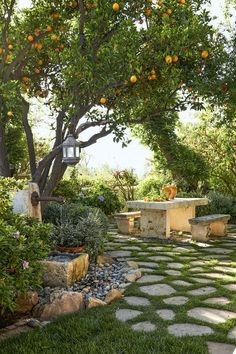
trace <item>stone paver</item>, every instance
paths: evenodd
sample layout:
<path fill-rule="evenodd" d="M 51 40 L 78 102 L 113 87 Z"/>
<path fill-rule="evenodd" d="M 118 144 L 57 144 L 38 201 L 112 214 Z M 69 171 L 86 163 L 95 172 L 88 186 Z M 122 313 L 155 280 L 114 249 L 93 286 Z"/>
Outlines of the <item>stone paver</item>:
<path fill-rule="evenodd" d="M 172 281 L 173 284 L 182 286 L 187 287 L 189 287 L 193 285 L 193 283 L 190 283 L 183 280 L 176 280 Z"/>
<path fill-rule="evenodd" d="M 168 328 L 168 332 L 173 335 L 177 337 L 190 336 L 197 336 L 208 335 L 214 333 L 213 329 L 207 326 L 198 325 L 189 323 L 185 323 L 183 324 L 178 324 L 170 325 Z"/>
<path fill-rule="evenodd" d="M 236 326 L 234 327 L 230 330 L 228 334 L 228 338 L 236 340 Z"/>
<path fill-rule="evenodd" d="M 152 246 L 154 247 L 148 247 L 147 250 L 152 251 L 158 251 L 163 250 L 164 247 L 159 246 L 161 247 L 157 246 L 156 247 Z"/>
<path fill-rule="evenodd" d="M 109 254 L 111 257 L 116 257 L 114 258 L 123 257 L 127 257 L 131 256 L 131 252 L 129 251 L 110 251 Z"/>
<path fill-rule="evenodd" d="M 148 306 L 150 305 L 150 301 L 147 298 L 134 296 L 128 296 L 124 297 L 124 299 L 129 305 L 138 306 Z"/>
<path fill-rule="evenodd" d="M 138 252 L 138 256 L 145 256 L 151 254 L 148 252 Z"/>
<path fill-rule="evenodd" d="M 224 248 L 205 248 L 204 251 L 206 252 L 218 254 L 229 254 L 233 252 L 233 250 L 231 250 Z"/>
<path fill-rule="evenodd" d="M 194 281 L 201 284 L 208 284 L 215 283 L 215 280 L 209 279 L 200 278 L 196 277 L 191 277 L 190 280 Z M 202 273 L 201 275 L 203 275 Z"/>
<path fill-rule="evenodd" d="M 156 312 L 160 318 L 161 317 L 164 320 L 173 320 L 175 318 L 175 314 L 173 310 L 165 309 L 159 309 L 161 310 L 157 310 Z"/>
<path fill-rule="evenodd" d="M 222 287 L 226 288 L 226 289 L 231 291 L 236 292 L 236 284 L 227 284 L 229 285 L 225 285 Z"/>
<path fill-rule="evenodd" d="M 201 288 L 200 288 L 193 290 L 188 291 L 187 293 L 191 295 L 207 295 L 212 293 L 216 291 L 216 288 L 212 287 L 203 287 Z"/>
<path fill-rule="evenodd" d="M 164 276 L 154 275 L 145 275 L 143 276 L 136 282 L 141 283 L 147 283 L 158 282 L 164 279 L 165 278 Z"/>
<path fill-rule="evenodd" d="M 178 306 L 186 304 L 189 300 L 187 297 L 181 296 L 176 296 L 174 297 L 168 298 L 163 300 L 166 304 L 170 305 L 174 305 Z"/>
<path fill-rule="evenodd" d="M 145 273 L 152 273 L 156 271 L 155 269 L 149 268 L 145 268 L 142 267 L 138 269 L 140 270 L 142 274 Z"/>
<path fill-rule="evenodd" d="M 172 261 L 173 259 L 167 256 L 153 256 L 148 258 L 150 259 L 150 260 L 159 262 L 160 261 Z"/>
<path fill-rule="evenodd" d="M 179 263 L 171 262 L 173 263 L 169 263 L 167 266 L 168 268 L 179 269 L 183 268 L 185 266 L 183 264 Z"/>
<path fill-rule="evenodd" d="M 215 279 L 219 279 L 231 281 L 235 280 L 235 278 L 236 277 L 232 276 L 226 274 L 218 273 L 204 273 L 204 276 Z M 203 274 L 196 274 L 201 276 Z"/>
<path fill-rule="evenodd" d="M 209 354 L 234 354 L 234 351 L 236 348 L 234 345 L 222 343 L 212 342 L 207 342 Z"/>
<path fill-rule="evenodd" d="M 124 250 L 137 251 L 141 251 L 141 248 L 137 246 L 128 246 L 120 248 L 123 250 L 124 248 Z"/>
<path fill-rule="evenodd" d="M 140 287 L 140 290 L 145 293 L 154 296 L 163 296 L 170 295 L 176 292 L 176 290 L 170 286 L 166 284 L 156 284 L 152 285 L 144 286 Z"/>
<path fill-rule="evenodd" d="M 189 271 L 190 272 L 199 272 L 204 271 L 204 268 L 200 267 L 192 267 L 194 268 L 190 268 Z"/>
<path fill-rule="evenodd" d="M 180 247 L 176 247 L 175 250 L 175 251 L 184 252 L 192 252 L 196 250 L 192 247 L 190 246 L 178 246 Z"/>
<path fill-rule="evenodd" d="M 176 270 L 165 270 L 165 273 L 172 276 L 180 276 L 181 274 L 181 272 Z"/>
<path fill-rule="evenodd" d="M 157 268 L 160 266 L 156 263 L 152 262 L 138 261 L 136 262 L 141 266 L 153 268 Z"/>
<path fill-rule="evenodd" d="M 191 261 L 190 264 L 196 266 L 201 266 L 206 265 L 210 263 L 210 261 L 206 260 L 194 260 L 196 261 Z"/>
<path fill-rule="evenodd" d="M 225 273 L 223 272 L 230 273 L 236 273 L 236 268 L 223 266 L 218 266 L 214 267 L 214 270 L 219 271 Z"/>
<path fill-rule="evenodd" d="M 215 255 L 209 254 L 205 256 L 202 255 L 203 259 L 212 259 L 216 260 L 221 259 L 225 259 L 229 257 L 226 255 L 217 254 Z"/>
<path fill-rule="evenodd" d="M 144 321 L 146 322 L 140 322 L 133 325 L 130 327 L 134 330 L 137 331 L 150 332 L 155 330 L 156 328 L 156 326 L 150 322 L 148 321 Z"/>
<path fill-rule="evenodd" d="M 129 320 L 133 319 L 142 314 L 142 312 L 140 311 L 129 309 L 118 309 L 116 312 L 116 318 L 121 321 L 124 322 L 128 321 Z"/>
<path fill-rule="evenodd" d="M 228 320 L 236 318 L 236 313 L 228 311 L 204 307 L 197 307 L 192 309 L 187 312 L 188 316 L 192 317 L 196 319 L 210 323 L 217 324 L 226 322 Z"/>
<path fill-rule="evenodd" d="M 230 302 L 230 300 L 225 297 L 212 297 L 214 298 L 209 298 L 203 301 L 205 303 L 210 304 L 225 305 L 229 304 Z"/>

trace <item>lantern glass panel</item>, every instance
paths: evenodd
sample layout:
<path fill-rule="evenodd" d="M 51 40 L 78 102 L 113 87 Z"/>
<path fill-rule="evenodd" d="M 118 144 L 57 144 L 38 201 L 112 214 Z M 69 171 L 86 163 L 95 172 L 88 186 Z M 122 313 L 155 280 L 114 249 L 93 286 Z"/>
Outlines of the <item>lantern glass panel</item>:
<path fill-rule="evenodd" d="M 71 158 L 75 157 L 74 154 L 74 147 L 67 147 L 67 157 Z"/>
<path fill-rule="evenodd" d="M 78 147 L 76 147 L 76 157 L 79 157 L 80 153 L 80 148 Z"/>
<path fill-rule="evenodd" d="M 63 147 L 63 157 L 67 157 L 67 148 L 65 147 Z"/>

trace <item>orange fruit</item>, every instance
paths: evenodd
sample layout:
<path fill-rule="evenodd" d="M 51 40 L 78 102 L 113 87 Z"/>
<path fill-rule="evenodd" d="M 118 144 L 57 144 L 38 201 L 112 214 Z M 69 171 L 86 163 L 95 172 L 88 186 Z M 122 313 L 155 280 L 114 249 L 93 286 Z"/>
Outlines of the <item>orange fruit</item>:
<path fill-rule="evenodd" d="M 174 63 L 178 62 L 179 59 L 177 55 L 173 55 L 172 58 L 172 60 Z"/>
<path fill-rule="evenodd" d="M 168 55 L 165 57 L 165 61 L 167 64 L 171 64 L 173 60 L 172 57 L 173 56 Z"/>
<path fill-rule="evenodd" d="M 132 83 L 136 83 L 137 82 L 137 78 L 136 75 L 132 75 L 130 78 L 130 82 Z"/>
<path fill-rule="evenodd" d="M 105 105 L 107 101 L 105 97 L 103 97 L 100 99 L 100 103 L 103 105 Z"/>
<path fill-rule="evenodd" d="M 145 8 L 144 11 L 146 16 L 149 17 L 151 14 L 151 10 L 147 8 Z"/>
<path fill-rule="evenodd" d="M 43 48 L 43 47 L 42 43 L 37 43 L 37 47 L 34 47 L 38 49 L 39 49 L 39 50 Z"/>
<path fill-rule="evenodd" d="M 32 35 L 28 35 L 28 37 L 27 38 L 29 42 L 33 42 L 34 41 L 34 37 Z"/>
<path fill-rule="evenodd" d="M 42 94 L 41 90 L 36 90 L 35 92 L 35 96 L 40 96 Z"/>
<path fill-rule="evenodd" d="M 7 114 L 8 117 L 13 117 L 14 115 L 12 111 L 8 111 Z"/>
<path fill-rule="evenodd" d="M 1 47 L 0 49 L 0 55 L 4 54 L 3 53 L 3 49 Z"/>
<path fill-rule="evenodd" d="M 173 11 L 170 9 L 168 9 L 167 12 L 168 15 L 171 15 Z"/>
<path fill-rule="evenodd" d="M 38 65 L 43 65 L 43 60 L 39 59 L 41 60 L 38 60 L 37 64 L 38 62 Z"/>
<path fill-rule="evenodd" d="M 166 13 L 162 13 L 163 18 L 164 17 L 167 17 L 170 16 Z"/>
<path fill-rule="evenodd" d="M 10 56 L 11 55 L 7 55 L 5 59 L 5 63 L 9 63 L 11 59 Z"/>
<path fill-rule="evenodd" d="M 53 13 L 51 16 L 52 18 L 57 19 L 61 17 L 61 15 L 57 12 L 58 13 Z"/>
<path fill-rule="evenodd" d="M 160 0 L 159 0 L 157 4 L 160 6 L 162 5 L 162 1 Z"/>
<path fill-rule="evenodd" d="M 76 8 L 78 5 L 77 1 L 72 1 L 71 3 L 70 1 L 70 6 L 74 8 Z"/>
<path fill-rule="evenodd" d="M 186 4 L 186 0 L 178 0 L 178 3 L 181 5 L 185 5 Z"/>
<path fill-rule="evenodd" d="M 209 56 L 209 52 L 207 50 L 203 50 L 201 54 L 201 56 L 203 59 L 207 59 Z"/>
<path fill-rule="evenodd" d="M 37 36 L 37 38 L 40 34 L 40 29 L 36 28 L 34 32 L 35 36 Z"/>
<path fill-rule="evenodd" d="M 113 9 L 113 11 L 118 12 L 120 9 L 120 7 L 118 3 L 114 3 L 112 7 Z"/>
<path fill-rule="evenodd" d="M 9 44 L 8 47 L 9 50 L 12 50 L 13 49 L 13 45 L 11 44 Z"/>
<path fill-rule="evenodd" d="M 60 44 L 60 49 L 64 49 L 65 47 L 65 45 L 64 44 Z"/>
<path fill-rule="evenodd" d="M 29 81 L 29 77 L 25 76 L 23 76 L 22 79 L 23 82 L 28 82 Z"/>
<path fill-rule="evenodd" d="M 36 74 L 40 74 L 41 70 L 39 68 L 35 68 L 35 70 L 34 70 Z"/>
<path fill-rule="evenodd" d="M 52 28 L 49 24 L 46 28 L 46 32 L 51 32 L 52 30 Z"/>
<path fill-rule="evenodd" d="M 58 36 L 55 34 L 54 33 L 51 37 L 51 40 L 54 41 L 58 41 Z"/>

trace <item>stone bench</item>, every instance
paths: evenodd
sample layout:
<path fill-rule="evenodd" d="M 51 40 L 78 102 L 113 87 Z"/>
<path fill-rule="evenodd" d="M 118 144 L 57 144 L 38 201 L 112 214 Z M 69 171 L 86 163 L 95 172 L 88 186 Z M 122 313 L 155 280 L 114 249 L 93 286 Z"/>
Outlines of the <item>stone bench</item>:
<path fill-rule="evenodd" d="M 118 229 L 118 231 L 122 234 L 132 234 L 134 231 L 134 220 L 141 217 L 141 212 L 139 211 L 135 212 L 126 212 L 118 214 L 114 216 L 117 223 Z"/>
<path fill-rule="evenodd" d="M 218 214 L 214 215 L 210 215 L 198 217 L 190 219 L 189 218 L 189 222 L 191 226 L 192 240 L 201 241 L 207 241 L 210 235 L 219 236 L 226 236 L 227 234 L 227 224 L 230 218 L 230 215 L 225 215 Z"/>

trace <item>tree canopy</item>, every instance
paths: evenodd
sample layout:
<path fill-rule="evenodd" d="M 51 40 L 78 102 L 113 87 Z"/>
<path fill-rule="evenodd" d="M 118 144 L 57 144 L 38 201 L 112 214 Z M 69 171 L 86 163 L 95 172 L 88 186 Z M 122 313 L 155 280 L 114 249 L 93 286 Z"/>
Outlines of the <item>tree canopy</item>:
<path fill-rule="evenodd" d="M 33 0 L 30 8 L 18 11 L 16 0 L 5 0 L 0 6 L 0 83 L 0 174 L 9 176 L 9 155 L 6 140 L 6 133 L 9 123 L 21 126 L 25 133 L 30 161 L 32 179 L 39 184 L 42 193 L 50 194 L 66 170 L 66 165 L 62 163 L 61 144 L 69 132 L 79 139 L 81 148 L 85 148 L 113 131 L 116 140 L 123 139 L 126 127 L 141 124 L 155 130 L 163 139 L 170 126 L 173 130 L 177 112 L 184 110 L 189 106 L 195 109 L 202 109 L 206 100 L 211 105 L 218 105 L 226 110 L 225 103 L 229 94 L 228 84 L 225 80 L 228 57 L 225 38 L 212 27 L 210 14 L 205 7 L 209 0 L 122 1 L 118 3 L 102 0 L 80 0 L 76 1 L 58 0 Z M 52 128 L 55 132 L 54 147 L 40 162 L 36 162 L 35 143 L 29 120 L 29 108 L 31 100 L 36 97 L 50 108 L 55 119 Z M 86 141 L 82 141 L 81 135 L 84 131 L 96 127 L 98 131 Z"/>

